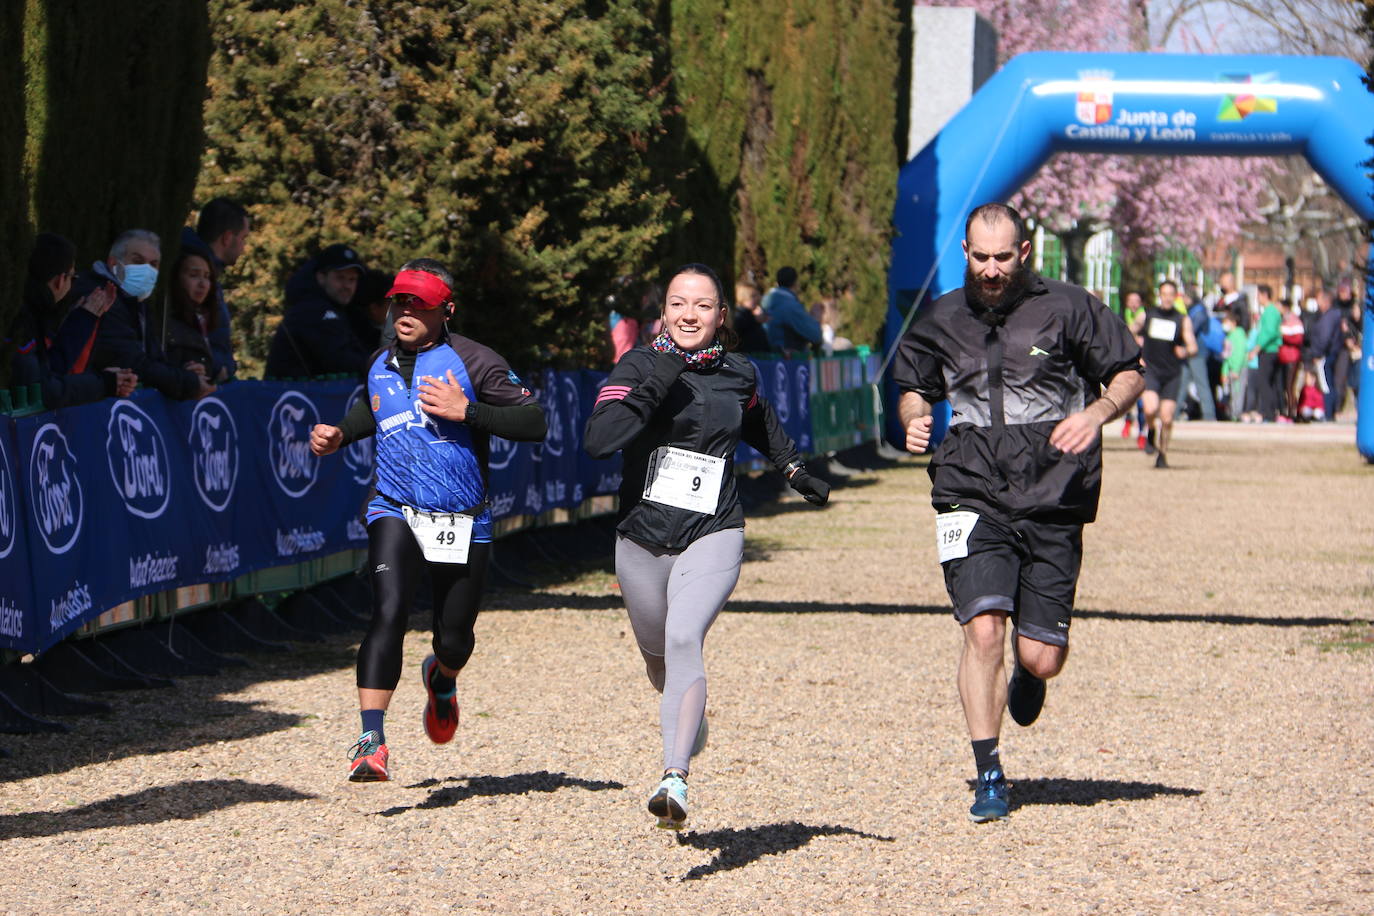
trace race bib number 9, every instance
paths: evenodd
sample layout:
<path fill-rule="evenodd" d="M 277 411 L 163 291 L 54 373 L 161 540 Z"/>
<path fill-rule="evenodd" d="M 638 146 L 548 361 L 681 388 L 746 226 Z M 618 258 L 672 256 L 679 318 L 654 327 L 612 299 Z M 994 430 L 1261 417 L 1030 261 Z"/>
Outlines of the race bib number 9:
<path fill-rule="evenodd" d="M 725 459 L 667 446 L 655 449 L 650 458 L 643 496 L 646 500 L 711 515 L 716 511 L 726 463 Z"/>
<path fill-rule="evenodd" d="M 953 559 L 968 557 L 968 544 L 969 538 L 979 519 L 979 514 L 969 511 L 956 511 L 936 514 L 936 537 L 939 560 L 942 564 Z"/>
<path fill-rule="evenodd" d="M 427 561 L 441 563 L 463 564 L 468 561 L 474 518 L 470 515 L 451 513 L 431 513 L 419 511 L 404 505 L 403 514 L 424 554 Z"/>
<path fill-rule="evenodd" d="M 1177 326 L 1175 322 L 1157 317 L 1150 317 L 1147 328 L 1147 335 L 1152 339 L 1169 342 L 1175 339 Z"/>

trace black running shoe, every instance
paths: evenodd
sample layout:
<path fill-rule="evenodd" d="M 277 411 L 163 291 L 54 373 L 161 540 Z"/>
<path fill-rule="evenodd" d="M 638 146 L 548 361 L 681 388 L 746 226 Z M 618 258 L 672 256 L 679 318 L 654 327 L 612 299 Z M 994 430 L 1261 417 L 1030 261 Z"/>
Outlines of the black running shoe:
<path fill-rule="evenodd" d="M 1155 433 L 1154 429 L 1150 429 L 1147 434 L 1146 438 L 1146 442 L 1144 450 L 1147 456 L 1156 454 Z"/>
<path fill-rule="evenodd" d="M 1046 680 L 1031 675 L 1017 663 L 1014 668 L 1013 674 L 1008 684 L 1007 709 L 1013 720 L 1022 727 L 1027 727 L 1034 723 L 1041 712 L 1046 694 Z"/>
<path fill-rule="evenodd" d="M 1167 469 L 1169 466 L 1166 459 L 1165 454 L 1161 452 L 1156 456 L 1155 467 L 1158 469 Z"/>

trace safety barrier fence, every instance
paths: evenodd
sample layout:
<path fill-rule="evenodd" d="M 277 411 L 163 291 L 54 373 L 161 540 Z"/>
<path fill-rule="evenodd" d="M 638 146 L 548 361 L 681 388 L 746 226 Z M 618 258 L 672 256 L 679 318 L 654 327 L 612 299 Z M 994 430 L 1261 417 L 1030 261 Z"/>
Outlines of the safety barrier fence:
<path fill-rule="evenodd" d="M 367 439 L 321 460 L 308 452 L 309 429 L 317 422 L 336 422 L 366 390 L 355 382 L 235 382 L 199 402 L 170 402 L 153 392 L 46 413 L 27 404 L 0 418 L 0 661 L 42 652 L 72 634 L 84 635 L 230 603 L 251 596 L 282 595 L 353 573 L 365 559 L 366 533 L 358 518 L 369 484 L 373 445 Z M 541 373 L 534 390 L 549 419 L 549 436 L 539 445 L 492 438 L 489 489 L 498 537 L 523 529 L 568 522 L 613 511 L 620 482 L 620 459 L 593 460 L 581 448 L 582 428 L 606 373 L 580 370 Z M 878 358 L 863 351 L 817 360 L 755 359 L 761 390 L 805 455 L 836 451 L 876 438 L 878 426 L 868 386 Z M 762 456 L 743 445 L 735 458 L 738 470 L 762 468 Z M 410 422 L 424 422 L 418 409 Z"/>

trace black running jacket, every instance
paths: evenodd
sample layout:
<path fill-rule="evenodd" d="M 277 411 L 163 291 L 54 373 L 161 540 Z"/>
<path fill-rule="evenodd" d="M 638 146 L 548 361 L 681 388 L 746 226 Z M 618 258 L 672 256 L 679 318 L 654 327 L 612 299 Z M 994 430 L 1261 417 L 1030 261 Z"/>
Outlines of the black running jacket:
<path fill-rule="evenodd" d="M 1001 326 L 990 326 L 973 313 L 961 288 L 946 294 L 919 313 L 900 343 L 891 374 L 899 390 L 915 392 L 931 404 L 948 398 L 952 411 L 949 433 L 933 454 L 928 470 L 932 483 L 932 501 L 938 508 L 955 504 L 1008 520 L 1037 517 L 1048 521 L 1089 522 L 1096 517 L 1101 481 L 1101 440 L 1079 455 L 1063 453 L 1049 445 L 1049 435 L 1060 421 L 1091 403 L 1119 371 L 1142 372 L 1140 349 L 1123 320 L 1081 287 L 1037 277 Z"/>
<path fill-rule="evenodd" d="M 727 352 L 717 367 L 702 371 L 685 369 L 683 357 L 639 347 L 624 353 L 602 388 L 587 423 L 583 446 L 593 458 L 607 458 L 619 449 L 624 453 L 617 531 L 641 543 L 677 550 L 708 534 L 745 525 L 734 475 L 734 454 L 741 440 L 758 450 L 780 470 L 798 457 L 797 447 L 783 429 L 771 406 L 759 395 L 755 369 L 745 356 Z M 651 455 L 659 446 L 672 446 L 727 460 L 715 514 L 706 514 L 642 499 Z"/>

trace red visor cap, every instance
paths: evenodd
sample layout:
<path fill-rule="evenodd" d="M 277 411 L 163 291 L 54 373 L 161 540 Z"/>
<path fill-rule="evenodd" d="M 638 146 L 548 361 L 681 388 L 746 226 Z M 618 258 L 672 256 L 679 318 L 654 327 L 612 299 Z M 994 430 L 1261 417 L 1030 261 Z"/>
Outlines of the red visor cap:
<path fill-rule="evenodd" d="M 432 274 L 423 271 L 405 270 L 398 273 L 391 288 L 386 294 L 387 297 L 399 295 L 412 295 L 419 299 L 425 308 L 430 309 L 439 307 L 450 299 L 451 291 L 444 282 Z"/>

